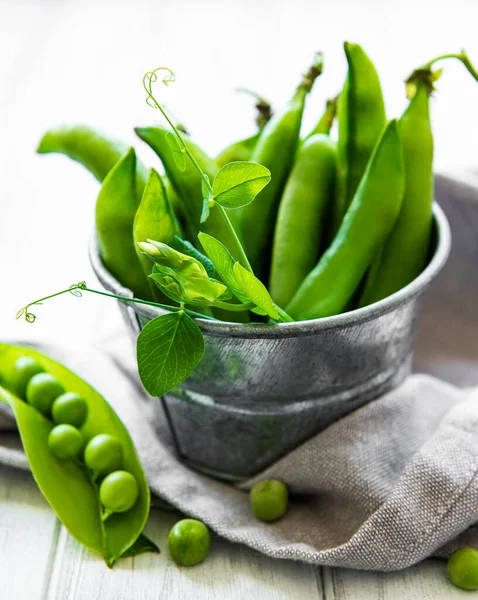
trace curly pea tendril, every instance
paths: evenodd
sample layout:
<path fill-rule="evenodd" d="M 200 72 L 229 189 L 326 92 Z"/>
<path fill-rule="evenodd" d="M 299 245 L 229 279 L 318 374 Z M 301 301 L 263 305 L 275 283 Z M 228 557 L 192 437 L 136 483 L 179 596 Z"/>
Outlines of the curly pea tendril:
<path fill-rule="evenodd" d="M 67 289 L 37 300 L 27 305 L 19 310 L 16 314 L 16 319 L 20 319 L 23 315 L 26 322 L 31 323 L 35 322 L 37 316 L 29 310 L 31 306 L 41 306 L 43 301 L 66 293 L 70 293 L 76 297 L 82 297 L 82 291 L 91 291 L 87 288 L 85 280 L 81 282 L 71 286 Z"/>
<path fill-rule="evenodd" d="M 189 149 L 180 132 L 156 98 L 153 93 L 153 86 L 160 78 L 159 73 L 164 72 L 161 82 L 166 86 L 176 81 L 176 77 L 173 71 L 167 67 L 162 66 L 146 73 L 143 77 L 143 86 L 147 94 L 146 103 L 151 107 L 159 110 L 168 123 L 171 128 L 172 132 L 170 132 L 174 139 L 172 146 L 173 155 L 178 159 L 181 169 L 184 170 L 185 165 L 184 160 L 186 155 L 200 176 L 205 187 L 213 197 L 213 189 L 212 184 Z M 225 209 L 219 205 L 215 205 L 225 223 L 234 241 L 240 262 L 245 269 L 253 274 L 253 270 L 241 242 Z"/>
<path fill-rule="evenodd" d="M 29 309 L 33 306 L 41 306 L 43 301 L 68 293 L 76 297 L 82 297 L 84 291 L 107 297 L 113 298 L 125 302 L 142 304 L 161 308 L 171 312 L 178 312 L 182 311 L 193 317 L 211 320 L 216 320 L 213 318 L 186 308 L 182 305 L 176 307 L 131 297 L 121 296 L 104 292 L 87 287 L 86 281 L 82 281 L 56 293 L 46 296 L 28 304 L 19 310 L 16 314 L 16 319 L 20 319 L 22 315 L 27 323 L 35 323 L 36 317 Z"/>

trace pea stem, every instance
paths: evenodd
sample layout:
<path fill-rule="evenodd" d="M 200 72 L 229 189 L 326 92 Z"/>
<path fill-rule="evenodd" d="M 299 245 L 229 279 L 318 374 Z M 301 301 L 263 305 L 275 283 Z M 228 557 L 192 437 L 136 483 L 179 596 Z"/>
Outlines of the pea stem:
<path fill-rule="evenodd" d="M 81 296 L 84 291 L 126 302 L 142 304 L 161 308 L 173 312 L 177 312 L 183 310 L 190 316 L 196 318 L 201 318 L 211 320 L 216 320 L 214 318 L 183 307 L 184 306 L 177 307 L 139 299 L 112 294 L 92 289 L 87 287 L 85 281 L 66 289 L 56 293 L 40 299 L 28 304 L 17 312 L 16 319 L 19 319 L 23 314 L 28 322 L 33 323 L 36 316 L 29 312 L 30 306 L 39 305 L 45 300 L 67 293 L 71 293 L 77 297 Z"/>
<path fill-rule="evenodd" d="M 282 318 L 283 321 L 286 322 L 294 322 L 294 319 L 293 319 L 282 309 L 278 306 L 276 305 L 274 305 L 277 311 Z"/>
<path fill-rule="evenodd" d="M 147 74 L 144 79 L 144 86 L 148 96 L 148 103 L 151 100 L 156 108 L 160 111 L 168 123 L 175 135 L 181 151 L 187 155 L 209 191 L 212 198 L 213 196 L 213 187 L 208 177 L 204 172 L 189 149 L 180 132 L 169 117 L 164 109 L 155 98 L 152 92 L 152 83 L 157 80 L 156 72 L 162 69 L 166 69 L 172 76 L 172 72 L 168 69 L 162 67 Z M 218 209 L 228 228 L 233 238 L 240 261 L 243 267 L 253 274 L 253 271 L 241 242 L 224 208 L 215 203 L 214 206 Z"/>
<path fill-rule="evenodd" d="M 215 207 L 218 209 L 224 220 L 234 240 L 239 259 L 239 261 L 243 267 L 253 274 L 253 270 L 243 247 L 240 241 L 236 231 L 226 211 L 221 205 L 215 203 Z"/>
<path fill-rule="evenodd" d="M 472 64 L 468 56 L 464 50 L 460 53 L 454 53 L 444 54 L 437 57 L 433 59 L 424 65 L 422 69 L 430 70 L 434 63 L 435 63 L 444 59 L 455 58 L 461 62 L 477 82 L 478 80 L 478 73 Z"/>
<path fill-rule="evenodd" d="M 256 305 L 252 302 L 241 304 L 234 304 L 225 302 L 217 299 L 214 303 L 214 307 L 219 308 L 230 311 L 237 311 L 235 312 L 241 311 L 254 309 Z"/>

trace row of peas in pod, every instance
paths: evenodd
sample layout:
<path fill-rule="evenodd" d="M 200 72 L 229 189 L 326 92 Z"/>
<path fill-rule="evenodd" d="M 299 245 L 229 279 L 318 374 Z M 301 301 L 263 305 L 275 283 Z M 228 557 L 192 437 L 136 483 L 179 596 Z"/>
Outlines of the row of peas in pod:
<path fill-rule="evenodd" d="M 380 79 L 373 62 L 360 45 L 346 42 L 344 47 L 348 70 L 343 88 L 327 105 L 312 131 L 303 132 L 302 122 L 308 96 L 322 73 L 323 57 L 319 54 L 299 81 L 287 105 L 273 115 L 264 100 L 258 98 L 259 132 L 229 145 L 215 159 L 207 154 L 191 137 L 178 131 L 167 116 L 169 126 L 136 127 L 136 134 L 157 153 L 165 174 L 147 170 L 137 158 L 134 150 L 85 126 L 62 126 L 49 130 L 40 141 L 38 153 L 60 152 L 83 164 L 103 184 L 96 204 L 96 227 L 99 251 L 106 268 L 139 298 L 171 305 L 171 299 L 188 301 L 207 316 L 225 320 L 245 322 L 259 319 L 254 308 L 227 307 L 236 300 L 220 298 L 205 309 L 207 298 L 178 293 L 167 293 L 162 273 L 151 273 L 155 255 L 144 242 L 149 239 L 188 254 L 184 241 L 211 257 L 206 244 L 212 237 L 225 260 L 238 261 L 266 285 L 273 302 L 285 312 L 284 320 L 304 320 L 330 316 L 380 301 L 404 287 L 420 274 L 429 259 L 432 228 L 433 179 L 433 139 L 428 102 L 441 71 L 434 70 L 438 61 L 457 58 L 478 81 L 478 75 L 465 53 L 443 55 L 419 66 L 405 82 L 409 102 L 401 117 L 394 119 L 387 118 Z M 221 195 L 229 183 L 223 170 L 239 179 L 239 164 L 264 166 L 271 177 L 266 184 L 264 172 L 257 179 L 241 180 L 221 206 Z M 237 275 L 224 274 L 215 262 L 217 274 L 239 300 L 247 304 Z M 255 188 L 258 195 L 253 202 L 245 197 Z M 164 113 L 151 94 L 147 99 Z M 337 121 L 337 139 L 331 125 Z M 162 81 L 171 83 L 172 74 Z"/>
<path fill-rule="evenodd" d="M 101 503 L 104 508 L 103 520 L 114 513 L 126 512 L 134 506 L 139 494 L 137 481 L 132 474 L 122 469 L 123 463 L 123 449 L 119 439 L 109 434 L 99 434 L 86 441 L 80 430 L 87 418 L 88 407 L 85 400 L 75 393 L 67 392 L 54 376 L 45 372 L 42 366 L 33 358 L 26 356 L 16 360 L 12 375 L 12 385 L 20 398 L 24 398 L 32 406 L 55 424 L 48 435 L 48 446 L 53 456 L 58 459 L 81 461 L 91 472 L 94 479 L 102 478 L 99 488 L 99 495 Z"/>
<path fill-rule="evenodd" d="M 110 567 L 120 558 L 146 550 L 154 550 L 156 546 L 142 535 L 149 511 L 149 487 L 132 441 L 124 425 L 103 397 L 78 376 L 56 361 L 34 349 L 0 343 L 0 400 L 9 405 L 13 411 L 23 444 L 33 475 L 45 497 L 70 533 L 85 546 L 101 554 Z"/>

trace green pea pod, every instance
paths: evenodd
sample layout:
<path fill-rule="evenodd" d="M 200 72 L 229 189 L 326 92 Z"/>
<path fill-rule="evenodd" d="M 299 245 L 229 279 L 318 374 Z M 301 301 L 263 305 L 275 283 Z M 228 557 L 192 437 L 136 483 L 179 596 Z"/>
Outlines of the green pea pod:
<path fill-rule="evenodd" d="M 338 232 L 331 245 L 304 281 L 286 309 L 287 313 L 297 320 L 305 320 L 334 315 L 342 312 L 353 295 L 375 255 L 392 230 L 399 213 L 404 192 L 405 176 L 401 144 L 396 120 L 392 120 L 384 131 L 373 153 L 357 191 Z"/>
<path fill-rule="evenodd" d="M 216 162 L 220 168 L 229 162 L 242 161 L 250 161 L 261 132 L 265 125 L 272 118 L 272 110 L 269 102 L 253 91 L 245 89 L 238 89 L 237 91 L 246 93 L 253 96 L 256 100 L 256 108 L 257 112 L 256 121 L 259 131 L 255 134 L 246 138 L 233 143 L 222 150 L 216 158 Z"/>
<path fill-rule="evenodd" d="M 359 305 L 363 306 L 373 303 L 394 293 L 412 281 L 423 269 L 427 261 L 431 234 L 433 191 L 433 139 L 429 111 L 429 91 L 425 84 L 419 84 L 416 93 L 399 122 L 405 166 L 405 189 L 402 207 L 395 226 L 371 268 Z"/>
<path fill-rule="evenodd" d="M 434 62 L 447 58 L 455 58 L 461 61 L 473 77 L 478 81 L 478 75 L 464 51 L 458 55 L 452 54 L 440 56 L 415 71 L 407 81 L 407 89 L 411 94 L 411 100 L 399 122 L 405 166 L 405 189 L 403 203 L 398 220 L 390 236 L 377 256 L 367 276 L 366 284 L 358 305 L 364 306 L 380 300 L 394 293 L 405 286 L 418 276 L 427 264 L 431 234 L 433 193 L 433 157 L 434 145 L 430 120 L 429 99 L 435 83 L 442 71 L 432 72 L 431 68 Z"/>
<path fill-rule="evenodd" d="M 151 127 L 147 128 L 136 128 L 135 130 L 139 137 L 144 141 L 156 152 L 164 166 L 167 176 L 180 199 L 187 224 L 188 233 L 192 242 L 197 244 L 197 234 L 202 230 L 219 239 L 229 248 L 235 247 L 234 241 L 221 216 L 218 211 L 213 210 L 206 222 L 200 224 L 203 200 L 202 195 L 202 179 L 190 160 L 186 159 L 185 169 L 181 170 L 174 158 L 174 154 L 168 142 L 169 130 L 161 127 Z M 202 169 L 212 182 L 218 171 L 218 166 L 208 155 L 191 140 L 184 135 L 187 146 Z"/>
<path fill-rule="evenodd" d="M 151 168 L 141 202 L 135 214 L 133 226 L 133 237 L 135 245 L 135 249 L 146 277 L 152 274 L 152 262 L 140 250 L 138 243 L 151 239 L 161 242 L 166 242 L 179 233 L 175 216 L 168 199 L 162 179 L 155 170 Z M 157 301 L 162 302 L 166 299 L 159 294 L 156 286 L 151 281 L 150 286 L 151 292 Z"/>
<path fill-rule="evenodd" d="M 174 214 L 178 221 L 181 228 L 183 227 L 185 220 L 183 213 L 183 208 L 179 197 L 169 179 L 165 174 L 161 178 L 164 186 L 166 195 Z"/>
<path fill-rule="evenodd" d="M 271 181 L 259 195 L 254 202 L 240 210 L 240 227 L 246 251 L 251 264 L 258 277 L 264 279 L 267 275 L 268 266 L 266 258 L 269 254 L 273 236 L 276 213 L 285 183 L 292 167 L 299 141 L 300 130 L 306 97 L 311 90 L 315 80 L 321 73 L 323 64 L 322 55 L 318 54 L 314 63 L 297 88 L 294 96 L 283 111 L 274 115 L 264 128 L 250 161 L 261 164 L 269 169 L 272 177 Z"/>
<path fill-rule="evenodd" d="M 131 147 L 124 156 L 113 168 L 106 177 L 101 188 L 96 205 L 96 228 L 98 244 L 100 255 L 107 269 L 124 285 L 134 292 L 135 296 L 145 299 L 150 297 L 149 285 L 138 258 L 133 240 L 133 225 L 136 211 L 135 188 L 136 157 L 134 151 Z"/>
<path fill-rule="evenodd" d="M 226 164 L 237 161 L 250 161 L 256 145 L 260 137 L 260 133 L 257 133 L 251 136 L 233 143 L 225 148 L 217 155 L 216 160 L 218 167 L 222 167 Z"/>
<path fill-rule="evenodd" d="M 336 117 L 337 110 L 338 96 L 337 97 L 327 100 L 325 110 L 316 125 L 307 136 L 305 139 L 307 139 L 317 134 L 322 134 L 329 135 L 333 124 Z"/>
<path fill-rule="evenodd" d="M 85 125 L 63 125 L 51 129 L 46 132 L 40 141 L 37 152 L 41 154 L 52 153 L 61 153 L 81 164 L 94 175 L 101 183 L 109 172 L 128 150 L 128 146 L 123 142 L 109 138 L 97 131 Z M 136 166 L 136 199 L 139 205 L 147 178 L 147 169 L 141 162 L 137 161 Z"/>
<path fill-rule="evenodd" d="M 359 45 L 345 42 L 344 48 L 348 64 L 348 72 L 345 83 L 338 102 L 338 177 L 337 196 L 334 210 L 332 235 L 337 231 L 344 215 L 353 199 L 374 148 L 386 122 L 384 102 L 379 77 L 375 68 L 370 59 Z"/>
<path fill-rule="evenodd" d="M 316 134 L 305 141 L 301 147 L 286 185 L 279 209 L 274 238 L 271 273 L 269 290 L 274 301 L 280 306 L 286 306 L 319 258 L 323 232 L 327 212 L 333 199 L 336 174 L 336 144 L 325 134 Z"/>
<path fill-rule="evenodd" d="M 148 518 L 150 499 L 149 487 L 133 443 L 124 425 L 103 397 L 79 377 L 59 363 L 37 351 L 26 347 L 9 345 L 0 343 L 0 399 L 12 408 L 20 434 L 25 452 L 35 479 L 41 491 L 70 534 L 82 544 L 103 556 L 108 565 L 112 566 L 138 539 Z M 101 433 L 107 433 L 116 437 L 122 444 L 124 468 L 135 477 L 139 488 L 138 500 L 129 511 L 112 515 L 103 522 L 97 487 L 87 469 L 81 463 L 53 458 L 48 445 L 48 437 L 55 424 L 31 406 L 16 396 L 7 386 L 16 360 L 24 355 L 33 358 L 68 390 L 77 394 L 86 401 L 88 408 L 88 417 L 81 430 L 84 439 L 88 440 Z"/>

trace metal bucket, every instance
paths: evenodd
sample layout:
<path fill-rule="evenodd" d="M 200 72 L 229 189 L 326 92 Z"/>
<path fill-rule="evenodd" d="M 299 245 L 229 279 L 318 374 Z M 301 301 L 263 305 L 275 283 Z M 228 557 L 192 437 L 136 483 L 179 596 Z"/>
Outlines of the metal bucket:
<path fill-rule="evenodd" d="M 434 253 L 427 267 L 412 283 L 393 295 L 372 305 L 328 318 L 276 325 L 231 323 L 196 319 L 205 337 L 205 354 L 194 373 L 182 384 L 161 399 L 178 452 L 185 462 L 197 469 L 223 479 L 239 480 L 255 474 L 301 443 L 349 412 L 398 385 L 410 373 L 416 320 L 423 293 L 445 264 L 450 249 L 451 237 L 447 220 L 441 208 L 434 204 Z M 162 309 L 135 304 L 119 303 L 125 320 L 135 339 L 145 322 L 164 313 Z M 112 293 L 131 297 L 131 292 L 119 284 L 103 266 L 94 239 L 90 249 L 92 266 L 102 285 Z"/>

